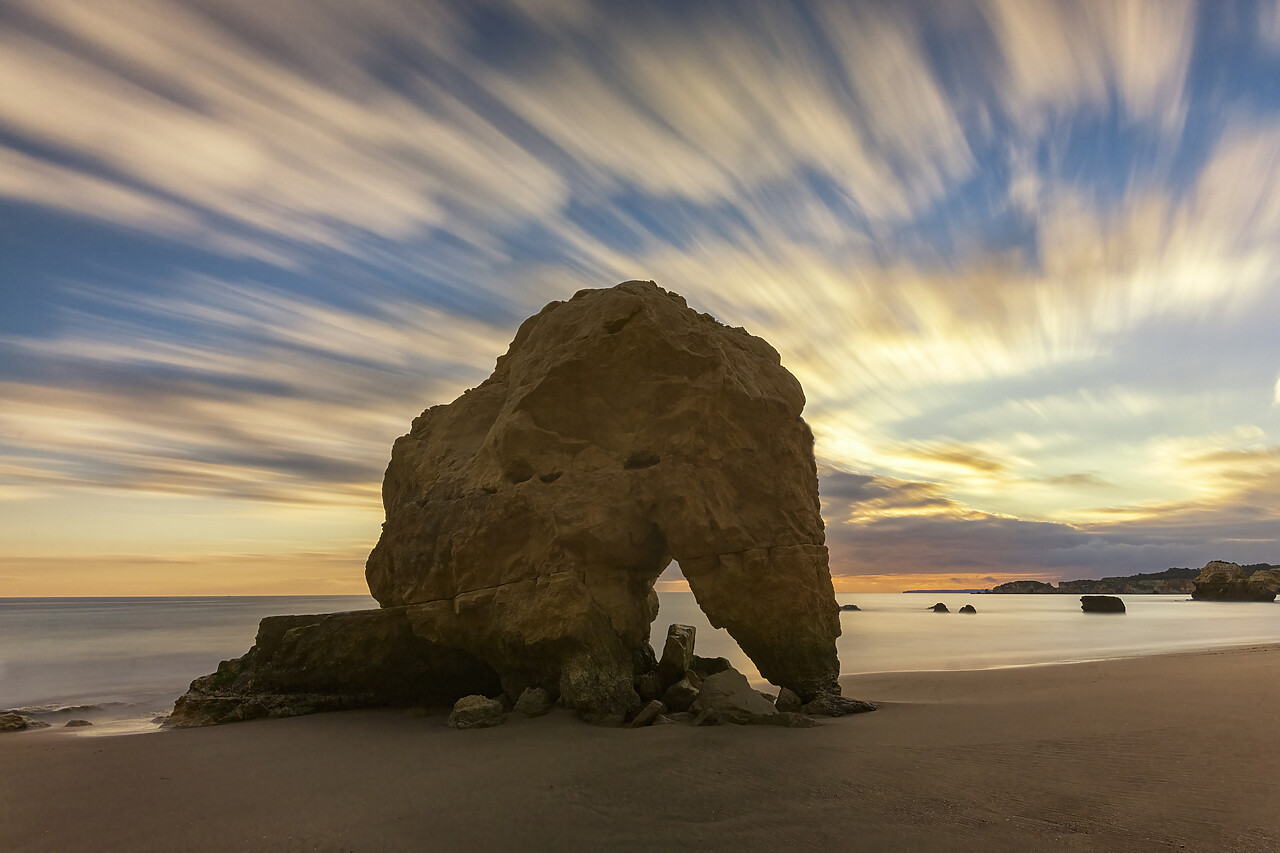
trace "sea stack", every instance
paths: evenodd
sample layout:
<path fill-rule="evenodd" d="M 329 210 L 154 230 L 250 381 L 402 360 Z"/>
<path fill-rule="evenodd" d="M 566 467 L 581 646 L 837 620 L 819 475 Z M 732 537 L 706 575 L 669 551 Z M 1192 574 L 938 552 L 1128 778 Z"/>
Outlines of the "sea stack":
<path fill-rule="evenodd" d="M 1280 574 L 1266 569 L 1258 569 L 1250 573 L 1236 563 L 1216 560 L 1208 562 L 1194 582 L 1195 587 L 1192 597 L 1198 600 L 1221 601 L 1254 601 L 1267 602 L 1274 601 L 1280 588 Z"/>
<path fill-rule="evenodd" d="M 281 617 L 268 633 L 268 648 L 256 648 L 212 682 L 197 680 L 174 712 L 179 724 L 199 707 L 213 710 L 202 722 L 256 715 L 264 694 L 283 689 L 312 694 L 295 706 L 347 707 L 406 692 L 392 688 L 399 667 L 421 680 L 437 659 L 447 671 L 433 692 L 448 695 L 492 680 L 513 701 L 528 688 L 542 688 L 590 720 L 617 723 L 640 705 L 636 682 L 657 668 L 649 631 L 658 610 L 654 582 L 674 558 L 712 625 L 726 628 L 767 679 L 809 701 L 840 696 L 835 640 L 841 634 L 820 513 L 812 434 L 803 419 L 804 393 L 768 342 L 688 308 L 684 299 L 649 282 L 633 281 L 550 304 L 523 323 L 491 377 L 450 404 L 429 408 L 395 444 L 382 489 L 387 522 L 367 564 L 366 581 L 383 609 L 336 617 Z M 331 695 L 340 679 L 322 678 L 326 647 L 368 646 L 354 636 L 373 629 L 392 639 L 396 652 L 381 651 L 382 668 L 361 682 L 362 698 Z"/>

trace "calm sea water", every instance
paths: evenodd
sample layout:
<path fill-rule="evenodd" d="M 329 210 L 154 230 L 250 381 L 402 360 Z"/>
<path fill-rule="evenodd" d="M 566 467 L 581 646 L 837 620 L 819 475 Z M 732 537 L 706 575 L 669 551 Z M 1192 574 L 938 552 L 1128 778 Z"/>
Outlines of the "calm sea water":
<path fill-rule="evenodd" d="M 213 671 L 220 660 L 241 656 L 253 642 L 258 621 L 266 615 L 332 612 L 376 607 L 369 596 L 295 597 L 0 599 L 0 709 L 28 708 L 51 720 L 72 714 L 93 719 L 123 719 L 167 711 L 193 678 Z M 1078 597 L 1065 595 L 841 594 L 840 602 L 858 604 L 862 611 L 841 613 L 843 635 L 838 643 L 843 673 L 974 669 L 1067 662 L 1280 641 L 1280 604 L 1194 602 L 1182 596 L 1124 596 L 1128 610 L 1124 616 L 1081 613 Z M 699 654 L 725 657 L 755 680 L 759 674 L 725 631 L 712 629 L 689 593 L 664 593 L 653 637 L 659 650 L 668 623 L 697 625 Z M 944 601 L 954 612 L 940 615 L 926 610 L 936 601 Z M 954 613 L 966 602 L 978 608 L 977 616 Z M 93 709 L 58 710 L 76 706 L 97 706 Z"/>

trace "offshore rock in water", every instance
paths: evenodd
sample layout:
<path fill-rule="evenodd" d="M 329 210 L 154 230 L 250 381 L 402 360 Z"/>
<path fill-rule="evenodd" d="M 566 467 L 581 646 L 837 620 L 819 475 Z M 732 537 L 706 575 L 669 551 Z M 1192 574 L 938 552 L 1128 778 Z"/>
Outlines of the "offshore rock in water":
<path fill-rule="evenodd" d="M 1192 597 L 1198 600 L 1223 601 L 1274 601 L 1280 588 L 1280 574 L 1266 569 L 1259 569 L 1249 574 L 1239 564 L 1223 561 L 1210 561 L 1202 570 L 1194 582 L 1195 588 Z"/>
<path fill-rule="evenodd" d="M 1106 613 L 1125 613 L 1126 609 L 1123 600 L 1115 596 L 1101 595 L 1086 595 L 1081 597 L 1081 608 L 1083 612 Z"/>
<path fill-rule="evenodd" d="M 331 666 L 322 649 L 365 642 L 342 631 L 395 630 L 394 653 L 349 692 L 350 703 L 398 697 L 395 672 L 402 667 L 405 680 L 434 679 L 440 692 L 463 695 L 452 681 L 493 679 L 513 700 L 530 687 L 541 687 L 589 720 L 619 723 L 640 706 L 636 680 L 657 668 L 649 630 L 658 609 L 654 581 L 676 559 L 712 626 L 727 628 L 764 677 L 806 700 L 839 695 L 836 641 L 840 628 L 820 513 L 812 434 L 802 418 L 804 393 L 767 342 L 690 309 L 682 298 L 651 283 L 634 281 L 550 304 L 522 325 L 491 377 L 450 404 L 429 408 L 395 444 L 382 489 L 387 522 L 366 566 L 368 585 L 390 622 L 348 614 L 350 624 L 296 625 L 316 653 L 304 661 L 283 642 L 254 647 L 235 675 L 194 689 L 174 713 L 180 717 L 214 687 L 250 698 L 259 690 L 279 698 L 290 668 L 305 663 L 309 674 L 297 683 L 326 707 L 344 704 L 339 680 L 316 673 Z M 430 673 L 442 661 L 453 667 L 442 680 Z"/>

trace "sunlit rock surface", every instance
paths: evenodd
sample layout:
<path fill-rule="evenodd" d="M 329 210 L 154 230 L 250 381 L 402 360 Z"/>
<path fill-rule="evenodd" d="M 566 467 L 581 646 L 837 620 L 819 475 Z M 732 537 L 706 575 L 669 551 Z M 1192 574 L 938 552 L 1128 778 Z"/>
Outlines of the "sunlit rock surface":
<path fill-rule="evenodd" d="M 1280 588 L 1280 574 L 1266 569 L 1258 569 L 1250 573 L 1236 563 L 1221 561 L 1211 561 L 1201 571 L 1195 582 L 1194 598 L 1200 600 L 1229 601 L 1274 601 Z"/>

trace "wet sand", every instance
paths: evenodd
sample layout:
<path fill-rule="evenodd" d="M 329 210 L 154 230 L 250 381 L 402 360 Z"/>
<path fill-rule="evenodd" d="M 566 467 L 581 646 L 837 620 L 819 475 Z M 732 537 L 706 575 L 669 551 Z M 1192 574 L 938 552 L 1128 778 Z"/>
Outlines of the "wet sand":
<path fill-rule="evenodd" d="M 845 677 L 845 694 L 884 703 L 877 713 L 827 721 L 818 729 L 659 727 L 636 731 L 593 728 L 562 712 L 531 721 L 513 715 L 497 729 L 457 732 L 445 727 L 443 713 L 423 717 L 400 711 L 365 711 L 128 736 L 94 737 L 58 729 L 0 735 L 0 851 L 209 851 L 698 850 L 1269 851 L 1280 849 L 1280 717 L 1280 645 L 1080 664 L 954 673 L 914 673 Z"/>

